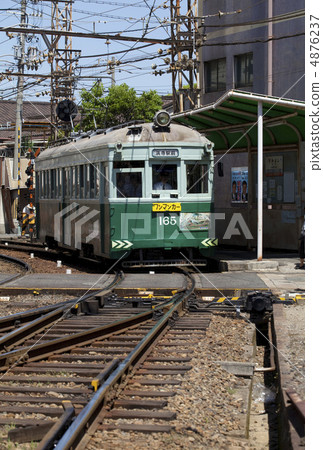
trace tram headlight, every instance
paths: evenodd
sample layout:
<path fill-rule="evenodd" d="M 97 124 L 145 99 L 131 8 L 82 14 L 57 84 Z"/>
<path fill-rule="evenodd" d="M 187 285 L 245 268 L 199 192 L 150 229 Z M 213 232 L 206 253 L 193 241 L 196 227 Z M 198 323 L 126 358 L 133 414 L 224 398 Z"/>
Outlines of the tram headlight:
<path fill-rule="evenodd" d="M 167 111 L 163 110 L 161 110 L 156 113 L 154 117 L 154 124 L 157 126 L 163 127 L 167 127 L 170 123 L 171 120 L 170 115 Z"/>
<path fill-rule="evenodd" d="M 115 151 L 117 152 L 121 152 L 123 147 L 122 143 L 121 142 L 117 142 L 115 145 Z"/>
<path fill-rule="evenodd" d="M 212 152 L 213 144 L 210 142 L 209 142 L 205 144 L 204 148 L 204 152 L 206 153 L 210 153 Z"/>

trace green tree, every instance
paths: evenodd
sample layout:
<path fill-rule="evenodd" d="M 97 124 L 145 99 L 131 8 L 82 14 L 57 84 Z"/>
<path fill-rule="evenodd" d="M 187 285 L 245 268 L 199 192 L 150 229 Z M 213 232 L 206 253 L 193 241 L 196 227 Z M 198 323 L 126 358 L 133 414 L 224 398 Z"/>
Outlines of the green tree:
<path fill-rule="evenodd" d="M 82 89 L 81 94 L 82 125 L 83 130 L 95 129 L 95 123 L 99 128 L 104 121 L 105 114 L 106 110 L 106 105 L 104 99 L 104 88 L 102 82 L 96 82 L 89 91 Z"/>
<path fill-rule="evenodd" d="M 82 130 L 87 130 L 96 128 L 106 128 L 134 120 L 140 120 L 151 121 L 154 115 L 162 106 L 162 101 L 155 90 L 144 92 L 141 96 L 137 96 L 134 89 L 125 84 L 117 85 L 110 87 L 107 95 L 104 95 L 104 88 L 102 82 L 98 82 L 93 85 L 90 91 L 81 90 L 81 106 L 83 119 L 82 122 Z"/>

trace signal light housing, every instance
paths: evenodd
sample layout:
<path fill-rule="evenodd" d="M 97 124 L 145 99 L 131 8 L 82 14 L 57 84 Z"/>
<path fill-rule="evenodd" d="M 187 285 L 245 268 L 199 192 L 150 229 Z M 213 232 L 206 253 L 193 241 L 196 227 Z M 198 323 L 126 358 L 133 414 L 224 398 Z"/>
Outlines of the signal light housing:
<path fill-rule="evenodd" d="M 31 176 L 30 175 L 27 179 L 27 182 L 26 180 L 25 184 L 29 189 L 30 187 L 31 186 L 33 181 Z"/>
<path fill-rule="evenodd" d="M 32 174 L 33 170 L 33 169 L 32 165 L 31 165 L 27 166 L 27 167 L 25 171 L 25 173 L 29 176 Z"/>

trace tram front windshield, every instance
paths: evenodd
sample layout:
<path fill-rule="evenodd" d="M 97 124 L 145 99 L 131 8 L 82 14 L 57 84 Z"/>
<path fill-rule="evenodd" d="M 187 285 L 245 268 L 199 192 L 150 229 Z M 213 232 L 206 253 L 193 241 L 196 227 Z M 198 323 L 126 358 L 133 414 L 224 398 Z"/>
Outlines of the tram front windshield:
<path fill-rule="evenodd" d="M 177 190 L 177 165 L 173 164 L 154 164 L 152 167 L 152 182 L 153 190 Z"/>

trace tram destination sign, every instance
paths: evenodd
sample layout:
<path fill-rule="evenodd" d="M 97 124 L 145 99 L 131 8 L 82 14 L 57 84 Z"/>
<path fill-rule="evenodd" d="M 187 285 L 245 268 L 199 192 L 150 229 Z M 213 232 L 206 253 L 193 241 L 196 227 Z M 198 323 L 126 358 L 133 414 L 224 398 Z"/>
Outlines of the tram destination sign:
<path fill-rule="evenodd" d="M 155 157 L 173 157 L 171 158 L 178 157 L 179 155 L 179 153 L 178 149 L 153 149 L 152 152 L 152 156 Z"/>

